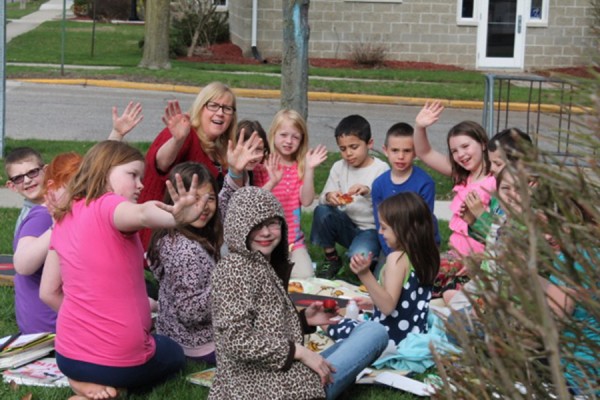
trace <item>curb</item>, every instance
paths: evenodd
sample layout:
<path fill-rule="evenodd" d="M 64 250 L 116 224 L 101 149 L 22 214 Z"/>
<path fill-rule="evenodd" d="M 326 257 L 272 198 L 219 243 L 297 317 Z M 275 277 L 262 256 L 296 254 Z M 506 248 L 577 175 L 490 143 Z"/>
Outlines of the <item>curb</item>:
<path fill-rule="evenodd" d="M 145 83 L 116 80 L 81 79 L 14 79 L 14 81 L 31 83 L 63 85 L 74 85 L 141 90 L 174 92 L 178 93 L 197 94 L 202 86 L 191 86 L 155 83 Z M 315 92 L 308 92 L 308 101 L 362 103 L 396 105 L 421 106 L 432 99 L 425 98 L 392 96 Z M 564 108 L 556 105 L 544 104 L 511 103 L 507 106 L 510 111 L 539 111 L 552 113 L 565 112 Z M 237 97 L 253 98 L 276 99 L 280 98 L 280 90 L 232 88 Z M 447 100 L 441 99 L 441 103 L 447 108 L 470 109 L 483 109 L 485 104 L 481 101 Z M 588 111 L 582 107 L 572 107 L 570 112 L 579 114 Z M 500 104 L 500 110 L 506 110 L 507 104 Z"/>

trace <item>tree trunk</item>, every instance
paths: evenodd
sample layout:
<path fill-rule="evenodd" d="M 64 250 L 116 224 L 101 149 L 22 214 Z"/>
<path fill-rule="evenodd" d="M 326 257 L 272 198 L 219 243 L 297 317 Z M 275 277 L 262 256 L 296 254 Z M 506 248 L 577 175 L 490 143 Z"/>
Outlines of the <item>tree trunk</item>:
<path fill-rule="evenodd" d="M 308 88 L 308 43 L 310 30 L 308 23 L 308 12 L 310 0 L 283 0 L 283 46 L 282 69 L 281 92 L 281 104 L 282 108 L 286 108 L 293 109 L 300 113 L 305 119 L 308 117 L 308 100 L 307 96 Z"/>
<path fill-rule="evenodd" d="M 146 2 L 145 19 L 145 29 L 143 57 L 139 65 L 140 67 L 152 69 L 170 69 L 169 52 L 169 34 L 170 12 L 170 0 L 153 0 Z"/>

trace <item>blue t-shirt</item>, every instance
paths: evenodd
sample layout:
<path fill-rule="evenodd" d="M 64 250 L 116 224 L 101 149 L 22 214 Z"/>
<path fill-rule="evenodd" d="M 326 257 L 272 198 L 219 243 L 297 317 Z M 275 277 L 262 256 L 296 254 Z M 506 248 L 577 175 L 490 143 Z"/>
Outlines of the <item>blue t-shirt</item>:
<path fill-rule="evenodd" d="M 440 245 L 440 238 L 437 218 L 434 214 L 435 194 L 435 183 L 431 177 L 422 169 L 413 165 L 413 169 L 409 178 L 404 182 L 400 184 L 393 184 L 391 177 L 391 169 L 385 172 L 375 179 L 372 186 L 372 199 L 376 228 L 379 232 L 380 224 L 377 211 L 378 207 L 385 199 L 398 193 L 407 192 L 414 192 L 420 195 L 424 199 L 432 214 L 434 226 L 435 237 L 435 241 L 438 246 Z M 378 235 L 380 243 L 385 255 L 389 255 L 392 251 L 385 242 L 382 235 Z"/>

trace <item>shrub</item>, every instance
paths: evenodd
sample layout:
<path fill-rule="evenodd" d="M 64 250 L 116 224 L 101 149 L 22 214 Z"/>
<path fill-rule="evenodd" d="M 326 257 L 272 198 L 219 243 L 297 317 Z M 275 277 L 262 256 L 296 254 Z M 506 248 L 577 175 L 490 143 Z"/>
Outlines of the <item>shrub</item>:
<path fill-rule="evenodd" d="M 225 12 L 217 12 L 216 7 L 211 0 L 179 0 L 174 8 L 171 30 L 170 47 L 172 55 L 186 55 L 191 56 L 198 47 L 207 47 L 215 43 L 220 43 L 229 41 L 229 35 L 228 14 Z"/>
<path fill-rule="evenodd" d="M 97 20 L 128 20 L 130 15 L 131 7 L 130 0 L 98 0 L 94 1 L 89 1 L 89 16 L 94 16 L 94 5 L 96 6 L 95 15 Z"/>
<path fill-rule="evenodd" d="M 386 53 L 386 45 L 382 43 L 366 42 L 360 41 L 359 42 L 355 42 L 350 45 L 350 51 L 352 60 L 359 65 L 369 67 L 375 67 L 383 65 Z"/>

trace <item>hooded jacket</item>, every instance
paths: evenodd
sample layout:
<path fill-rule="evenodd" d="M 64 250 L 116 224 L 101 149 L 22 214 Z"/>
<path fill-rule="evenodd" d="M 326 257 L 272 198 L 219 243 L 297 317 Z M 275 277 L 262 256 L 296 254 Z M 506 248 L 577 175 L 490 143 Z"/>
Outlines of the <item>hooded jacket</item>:
<path fill-rule="evenodd" d="M 301 319 L 287 293 L 287 285 L 291 268 L 288 258 L 287 228 L 282 207 L 275 197 L 269 192 L 257 187 L 246 187 L 238 190 L 231 199 L 224 226 L 224 238 L 230 253 L 217 264 L 212 276 L 213 326 L 216 346 L 217 368 L 215 380 L 210 390 L 209 399 L 302 399 L 325 398 L 325 392 L 318 375 L 302 363 L 294 360 L 295 344 L 303 344 L 303 327 L 306 321 Z M 251 230 L 264 221 L 274 217 L 282 219 L 281 242 L 273 251 L 270 261 L 259 252 L 249 250 L 247 244 Z"/>

